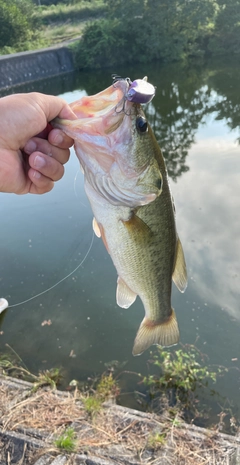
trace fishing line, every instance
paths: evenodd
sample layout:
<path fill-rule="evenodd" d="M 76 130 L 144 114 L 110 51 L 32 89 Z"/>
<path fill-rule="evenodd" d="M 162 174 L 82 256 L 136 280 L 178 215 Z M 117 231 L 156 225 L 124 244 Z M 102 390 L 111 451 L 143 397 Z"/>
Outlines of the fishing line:
<path fill-rule="evenodd" d="M 41 292 L 36 295 L 29 298 L 21 302 L 11 305 L 7 305 L 8 303 L 6 299 L 2 298 L 2 300 L 0 297 L 0 313 L 6 308 L 11 308 L 19 306 L 24 304 L 48 292 L 56 287 L 61 283 L 67 279 L 77 271 L 84 262 L 89 254 L 91 250 L 93 243 L 94 237 L 94 233 L 93 231 L 90 244 L 86 254 L 83 259 L 76 268 L 72 271 L 66 276 L 49 288 Z M 3 307 L 5 304 L 5 308 L 1 309 L 1 303 Z"/>
<path fill-rule="evenodd" d="M 79 169 L 76 173 L 75 177 L 74 178 L 74 186 L 73 184 L 74 189 L 74 193 L 76 198 L 78 199 L 78 197 L 76 189 L 76 183 L 78 175 L 80 171 Z"/>

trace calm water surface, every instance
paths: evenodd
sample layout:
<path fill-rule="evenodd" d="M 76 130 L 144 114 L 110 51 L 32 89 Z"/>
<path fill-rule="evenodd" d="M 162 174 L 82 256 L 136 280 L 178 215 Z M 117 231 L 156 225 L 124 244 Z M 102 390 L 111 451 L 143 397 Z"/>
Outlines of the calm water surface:
<path fill-rule="evenodd" d="M 84 95 L 95 93 L 110 85 L 112 71 L 134 79 L 148 75 L 150 81 L 157 86 L 156 96 L 147 109 L 147 114 L 166 159 L 177 212 L 177 227 L 185 252 L 190 284 L 183 295 L 173 286 L 172 303 L 177 315 L 183 344 L 194 344 L 209 357 L 209 364 L 223 365 L 231 370 L 214 386 L 222 398 L 209 398 L 207 393 L 203 401 L 211 406 L 212 416 L 231 402 L 234 416 L 240 420 L 240 291 L 239 287 L 240 267 L 240 146 L 240 68 L 238 63 L 221 63 L 201 64 L 183 68 L 179 65 L 130 68 L 67 76 L 18 88 L 20 92 L 33 90 L 60 95 L 70 103 Z M 89 254 L 85 257 L 92 240 L 92 215 L 83 187 L 83 179 L 76 157 L 73 152 L 65 175 L 50 194 L 39 196 L 20 196 L 1 194 L 0 203 L 1 222 L 0 235 L 0 296 L 7 298 L 11 306 L 0 318 L 0 352 L 6 352 L 6 343 L 12 346 L 32 372 L 56 366 L 64 367 L 65 385 L 72 379 L 84 380 L 105 370 L 105 364 L 114 360 L 126 362 L 124 370 L 146 374 L 149 369 L 149 351 L 135 358 L 131 355 L 134 337 L 144 314 L 143 306 L 139 299 L 127 311 L 116 306 L 115 295 L 117 274 L 101 241 L 95 237 Z M 133 390 L 142 390 L 135 375 L 123 374 L 119 377 L 124 394 L 119 402 L 136 407 Z M 83 260 L 82 266 L 67 279 L 46 293 L 26 303 L 14 306 L 46 290 L 73 271 Z M 42 321 L 50 319 L 53 324 L 42 326 Z"/>

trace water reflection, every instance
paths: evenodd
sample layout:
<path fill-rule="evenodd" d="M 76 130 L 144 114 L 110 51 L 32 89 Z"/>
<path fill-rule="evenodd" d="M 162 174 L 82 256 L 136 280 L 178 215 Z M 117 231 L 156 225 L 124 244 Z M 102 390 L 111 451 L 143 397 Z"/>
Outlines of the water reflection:
<path fill-rule="evenodd" d="M 147 109 L 148 116 L 167 163 L 169 175 L 174 181 L 183 173 L 188 171 L 189 167 L 186 160 L 189 150 L 194 143 L 196 134 L 200 125 L 205 123 L 208 116 L 215 113 L 215 120 L 225 120 L 227 125 L 232 129 L 239 128 L 240 124 L 240 96 L 239 92 L 240 84 L 240 68 L 235 66 L 232 72 L 225 69 L 219 72 L 214 67 L 214 72 L 210 69 L 203 66 L 193 69 L 189 69 L 185 67 L 170 65 L 164 69 L 164 74 L 157 77 L 153 73 L 152 82 L 158 82 L 158 89 L 155 97 L 151 104 Z"/>
<path fill-rule="evenodd" d="M 209 132 L 211 136 L 206 139 L 204 128 L 198 132 L 198 142 L 190 151 L 190 168 L 192 172 L 192 177 L 186 177 L 181 186 L 181 197 L 189 200 L 184 207 L 185 214 L 180 219 L 180 224 L 189 240 L 185 242 L 185 247 L 188 251 L 197 292 L 201 298 L 227 311 L 240 321 L 238 280 L 240 275 L 239 253 L 240 247 L 240 226 L 236 216 L 240 208 L 239 185 L 239 145 L 235 141 L 237 134 L 236 130 L 229 138 L 225 132 L 223 136 L 219 136 L 223 129 L 221 123 L 210 121 L 211 125 Z M 189 224 L 189 215 L 191 215 L 191 224 Z"/>

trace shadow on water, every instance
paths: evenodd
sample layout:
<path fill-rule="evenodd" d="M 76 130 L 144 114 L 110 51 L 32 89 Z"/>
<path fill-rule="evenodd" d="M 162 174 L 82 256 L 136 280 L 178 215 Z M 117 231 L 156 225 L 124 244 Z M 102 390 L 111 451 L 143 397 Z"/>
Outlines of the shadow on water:
<path fill-rule="evenodd" d="M 146 108 L 148 118 L 165 157 L 177 209 L 177 222 L 187 261 L 190 285 L 183 296 L 173 290 L 173 305 L 176 310 L 183 343 L 194 343 L 198 340 L 199 348 L 211 358 L 211 363 L 236 367 L 218 382 L 215 390 L 235 403 L 235 411 L 239 412 L 239 380 L 235 378 L 240 367 L 236 348 L 239 344 L 239 292 L 237 281 L 240 274 L 238 246 L 239 226 L 235 220 L 240 207 L 238 200 L 239 147 L 240 107 L 240 68 L 238 63 L 216 61 L 205 64 L 201 61 L 190 65 L 181 64 L 122 67 L 118 69 L 68 74 L 19 87 L 4 93 L 37 91 L 62 96 L 70 103 L 83 95 L 97 93 L 111 84 L 111 73 L 134 79 L 148 75 L 149 81 L 157 87 L 156 96 Z M 120 400 L 124 405 L 138 406 L 134 392 L 141 390 L 136 373 L 149 373 L 149 352 L 134 359 L 131 354 L 133 340 L 143 315 L 143 309 L 139 299 L 128 311 L 117 308 L 115 301 L 116 276 L 112 263 L 101 242 L 95 239 L 91 253 L 79 272 L 53 291 L 17 309 L 11 309 L 0 316 L 0 323 L 3 333 L 0 337 L 0 352 L 4 350 L 4 343 L 10 343 L 32 371 L 54 366 L 63 366 L 67 384 L 72 378 L 83 380 L 105 370 L 105 364 L 114 359 L 126 363 L 125 367 L 132 375 L 122 375 L 120 379 L 124 395 Z M 67 165 L 64 177 L 47 196 L 18 198 L 4 195 L 0 207 L 1 215 L 0 276 L 3 296 L 14 302 L 19 302 L 51 286 L 74 268 L 85 253 L 90 241 L 92 215 L 84 194 L 82 175 L 77 178 L 77 197 L 73 191 L 78 162 L 73 155 Z M 205 397 L 205 401 L 218 416 L 217 403 Z M 42 327 L 42 322 L 50 318 L 53 325 Z M 73 350 L 77 358 L 68 357 Z M 229 186 L 233 186 L 234 196 Z"/>

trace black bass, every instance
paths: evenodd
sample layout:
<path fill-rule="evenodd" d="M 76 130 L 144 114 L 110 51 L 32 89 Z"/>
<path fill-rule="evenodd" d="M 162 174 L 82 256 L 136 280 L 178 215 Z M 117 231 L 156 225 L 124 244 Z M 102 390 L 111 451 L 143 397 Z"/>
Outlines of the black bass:
<path fill-rule="evenodd" d="M 185 290 L 187 283 L 187 273 L 182 247 L 176 231 L 174 206 L 169 187 L 167 172 L 162 154 L 151 128 L 147 121 L 139 100 L 131 89 L 131 82 L 128 78 L 117 80 L 112 86 L 93 96 L 84 97 L 78 101 L 72 103 L 71 107 L 76 116 L 76 120 L 54 120 L 53 125 L 60 128 L 75 141 L 74 147 L 84 173 L 85 189 L 94 215 L 93 228 L 97 236 L 101 237 L 112 259 L 118 273 L 116 297 L 117 303 L 120 307 L 127 308 L 133 303 L 138 295 L 142 301 L 145 309 L 145 317 L 141 324 L 134 342 L 133 355 L 139 355 L 153 344 L 169 346 L 179 342 L 179 331 L 175 313 L 171 306 L 171 297 L 172 279 L 181 292 Z"/>

